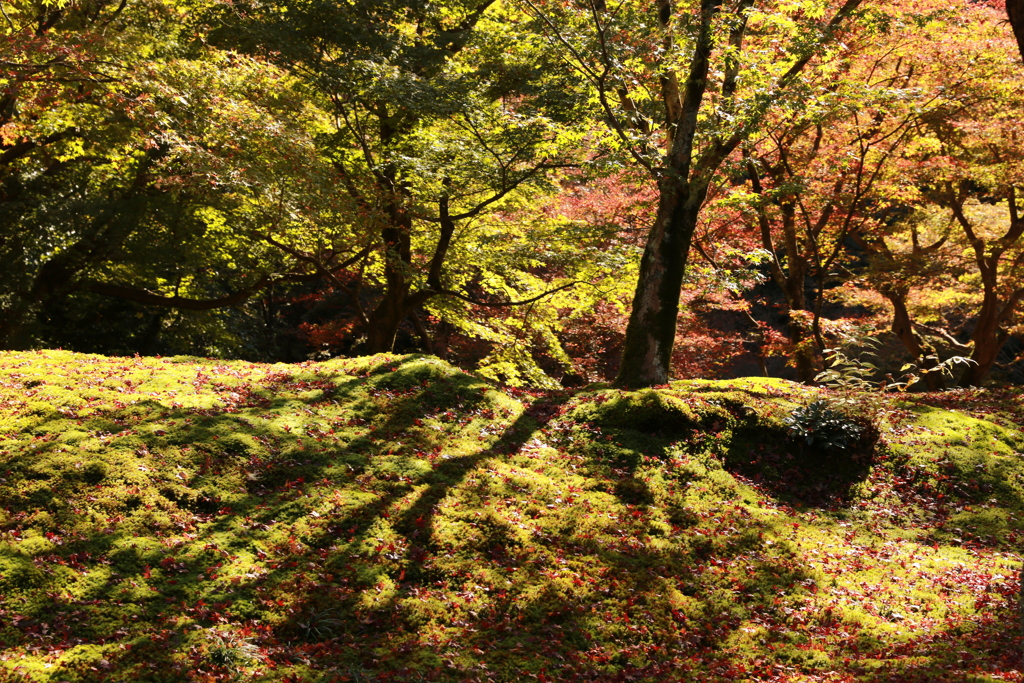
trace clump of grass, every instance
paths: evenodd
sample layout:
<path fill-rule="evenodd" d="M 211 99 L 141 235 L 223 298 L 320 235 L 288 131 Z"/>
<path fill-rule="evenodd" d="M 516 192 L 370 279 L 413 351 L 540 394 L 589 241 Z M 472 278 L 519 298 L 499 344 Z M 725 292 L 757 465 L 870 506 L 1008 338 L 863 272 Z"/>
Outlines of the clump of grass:
<path fill-rule="evenodd" d="M 234 675 L 240 674 L 245 667 L 258 662 L 260 651 L 258 647 L 246 638 L 240 636 L 236 633 L 226 632 L 212 628 L 205 631 L 207 641 L 201 655 L 208 664 Z"/>
<path fill-rule="evenodd" d="M 330 608 L 318 610 L 312 607 L 308 613 L 302 616 L 298 624 L 304 638 L 311 641 L 324 640 L 334 637 L 343 623 L 335 609 Z"/>

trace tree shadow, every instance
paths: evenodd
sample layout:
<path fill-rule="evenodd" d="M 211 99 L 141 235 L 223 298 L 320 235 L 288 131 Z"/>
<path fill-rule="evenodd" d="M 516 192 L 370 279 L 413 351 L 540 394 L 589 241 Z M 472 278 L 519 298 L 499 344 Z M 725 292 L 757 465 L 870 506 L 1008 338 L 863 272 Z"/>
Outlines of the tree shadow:
<path fill-rule="evenodd" d="M 170 400 L 144 399 L 132 404 L 79 416 L 72 410 L 42 410 L 21 420 L 20 433 L 33 434 L 29 447 L 4 455 L 5 480 L 30 484 L 4 488 L 3 508 L 22 512 L 0 521 L 14 543 L 0 550 L 4 571 L 0 584 L 25 598 L 15 620 L 4 629 L 6 645 L 54 651 L 115 641 L 135 643 L 127 654 L 67 662 L 59 670 L 85 680 L 126 679 L 155 663 L 171 680 L 180 679 L 186 633 L 172 625 L 183 616 L 207 626 L 244 623 L 259 612 L 260 587 L 285 581 L 295 574 L 292 562 L 271 562 L 226 584 L 216 580 L 222 566 L 241 554 L 253 555 L 257 565 L 278 550 L 267 545 L 280 540 L 274 529 L 295 525 L 311 511 L 295 502 L 318 484 L 350 484 L 372 465 L 396 471 L 415 460 L 412 470 L 427 471 L 430 485 L 437 488 L 484 456 L 460 456 L 447 463 L 444 448 L 466 426 L 459 421 L 491 403 L 484 395 L 492 389 L 475 377 L 425 367 L 415 357 L 370 368 L 356 379 L 338 371 L 310 379 L 280 373 L 255 386 L 216 387 L 222 399 L 211 407 L 186 408 Z M 374 471 L 374 479 L 390 488 L 380 505 L 387 506 L 419 478 Z M 288 411 L 310 415 L 326 405 L 325 419 L 300 433 L 280 423 Z M 75 452 L 56 437 L 76 428 L 87 440 L 100 434 L 96 450 Z M 322 551 L 322 540 L 308 530 L 293 556 Z M 90 584 L 66 600 L 59 586 L 75 583 L 74 574 L 89 574 Z M 382 453 L 387 443 L 402 433 L 415 443 L 407 451 Z M 346 427 L 351 439 L 331 441 L 332 421 Z M 372 516 L 357 511 L 336 518 L 340 526 Z M 419 426 L 427 416 L 442 416 L 436 434 Z M 21 542 L 21 532 L 42 536 L 39 547 Z M 247 627 L 256 639 L 269 633 Z M 441 461 L 436 472 L 431 471 L 431 459 Z"/>
<path fill-rule="evenodd" d="M 912 637 L 896 645 L 887 646 L 869 641 L 867 647 L 849 648 L 841 653 L 851 660 L 850 670 L 855 680 L 865 682 L 897 681 L 911 683 L 948 683 L 978 680 L 1020 680 L 1024 675 L 1024 635 L 1021 628 L 1019 582 L 1013 581 L 1003 585 L 999 597 L 985 605 L 982 611 L 974 617 L 951 622 L 944 628 L 923 637 Z"/>
<path fill-rule="evenodd" d="M 723 455 L 724 466 L 771 497 L 794 507 L 808 507 L 833 510 L 849 506 L 855 486 L 868 479 L 875 461 L 873 446 L 863 450 L 851 452 L 810 448 L 796 442 L 785 433 L 774 435 L 779 438 L 775 442 L 762 431 L 752 431 L 743 438 L 735 439 Z"/>
<path fill-rule="evenodd" d="M 550 508 L 581 503 L 530 488 L 529 481 L 495 473 L 483 488 L 494 495 L 464 513 L 439 508 L 472 477 L 497 461 L 519 460 L 543 449 L 527 415 L 491 448 L 440 465 L 400 512 L 386 512 L 402 493 L 360 509 L 341 525 L 360 519 L 359 529 L 370 529 L 384 515 L 402 542 L 374 549 L 375 557 L 349 557 L 349 561 L 385 567 L 383 572 L 361 576 L 358 567 L 351 572 L 363 585 L 340 599 L 311 590 L 297 609 L 303 618 L 328 612 L 363 627 L 328 639 L 364 651 L 357 668 L 367 680 L 519 680 L 526 675 L 553 680 L 652 680 L 675 676 L 686 670 L 708 673 L 713 664 L 729 670 L 728 656 L 719 652 L 753 611 L 783 617 L 787 602 L 779 596 L 801 591 L 809 576 L 790 559 L 764 560 L 764 536 L 771 526 L 748 518 L 744 527 L 711 538 L 698 532 L 675 548 L 651 544 L 653 516 L 647 509 L 656 496 L 633 471 L 570 453 L 548 451 L 544 458 L 565 458 L 624 509 L 621 535 L 601 539 L 572 523 L 547 531 L 537 525 L 526 538 L 513 519 L 542 518 Z M 716 584 L 710 574 L 742 558 L 740 574 L 747 577 L 743 604 L 737 604 L 736 594 Z M 700 518 L 694 511 L 678 510 L 669 533 L 681 539 Z M 520 501 L 541 501 L 501 516 L 487 509 L 515 491 Z M 468 518 L 464 537 L 457 541 L 437 530 Z M 567 396 L 540 411 L 555 415 Z M 701 661 L 685 662 L 696 650 L 703 652 Z M 458 631 L 458 640 L 437 635 L 452 630 Z M 365 601 L 375 586 L 382 598 Z M 403 553 L 388 557 L 388 547 L 400 547 Z M 535 434 L 524 443 L 523 434 Z"/>
<path fill-rule="evenodd" d="M 695 430 L 673 431 L 653 423 L 639 430 L 593 435 L 586 448 L 573 446 L 572 425 L 559 423 L 572 394 L 554 394 L 526 411 L 506 415 L 486 384 L 468 375 L 442 373 L 412 357 L 367 367 L 366 372 L 281 373 L 249 387 L 224 384 L 217 406 L 186 408 L 155 399 L 96 415 L 94 424 L 56 413 L 35 416 L 23 426 L 39 438 L 4 456 L 4 508 L 26 513 L 3 519 L 0 590 L 5 619 L 0 635 L 8 651 L 64 653 L 49 673 L 51 681 L 170 681 L 256 677 L 312 681 L 376 680 L 513 681 L 735 680 L 751 670 L 751 628 L 769 645 L 804 636 L 792 616 L 815 581 L 792 548 L 769 544 L 777 525 L 743 511 L 734 492 L 708 493 L 703 509 L 686 503 L 680 493 L 713 480 L 683 469 L 651 474 L 652 461 L 664 462 L 666 450 L 705 455 L 714 442 L 686 442 Z M 46 437 L 73 425 L 113 435 L 97 452 Z M 33 495 L 49 486 L 52 494 L 46 506 L 35 506 Z"/>

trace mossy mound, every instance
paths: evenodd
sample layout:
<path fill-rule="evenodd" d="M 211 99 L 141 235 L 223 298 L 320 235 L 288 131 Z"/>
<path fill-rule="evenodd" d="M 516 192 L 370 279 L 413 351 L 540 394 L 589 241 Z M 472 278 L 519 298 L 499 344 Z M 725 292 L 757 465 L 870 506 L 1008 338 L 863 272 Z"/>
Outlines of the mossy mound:
<path fill-rule="evenodd" d="M 609 390 L 576 394 L 573 407 L 560 423 L 575 432 L 564 444 L 593 459 L 603 460 L 625 468 L 633 468 L 645 457 L 671 457 L 673 453 L 710 454 L 730 471 L 761 486 L 773 496 L 792 504 L 831 505 L 849 502 L 850 488 L 868 475 L 878 434 L 874 428 L 848 450 L 809 445 L 793 437 L 785 420 L 797 408 L 817 396 L 816 392 L 782 380 L 746 379 L 732 383 L 688 381 L 675 383 L 669 388 L 625 393 Z"/>
<path fill-rule="evenodd" d="M 274 681 L 923 680 L 1020 680 L 1018 633 L 1006 627 L 1017 598 L 1024 436 L 989 408 L 971 417 L 936 406 L 934 397 L 883 406 L 883 439 L 869 461 L 823 458 L 794 445 L 783 419 L 820 394 L 781 381 L 683 382 L 655 391 L 625 393 L 607 389 L 519 398 L 428 356 L 382 356 L 289 366 L 184 359 L 122 359 L 42 351 L 0 358 L 0 681 Z"/>

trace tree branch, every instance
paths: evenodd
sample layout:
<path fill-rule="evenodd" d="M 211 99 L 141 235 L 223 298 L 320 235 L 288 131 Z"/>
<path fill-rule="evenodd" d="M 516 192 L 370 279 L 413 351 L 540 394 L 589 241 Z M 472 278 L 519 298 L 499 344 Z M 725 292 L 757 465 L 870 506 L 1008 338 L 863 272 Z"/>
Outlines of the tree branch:
<path fill-rule="evenodd" d="M 452 290 L 442 290 L 437 293 L 445 295 L 452 296 L 472 304 L 487 307 L 506 307 L 530 304 L 548 296 L 563 290 L 571 288 L 582 282 L 580 281 L 573 281 L 569 283 L 544 292 L 536 296 L 521 301 L 499 302 L 489 302 L 476 299 Z"/>
<path fill-rule="evenodd" d="M 258 291 L 276 280 L 265 275 L 253 285 L 227 296 L 214 299 L 193 299 L 176 295 L 170 297 L 157 294 L 144 289 L 131 287 L 109 283 L 95 282 L 88 282 L 80 287 L 83 291 L 128 300 L 147 305 L 175 308 L 189 310 L 209 310 L 231 306 L 241 303 L 249 298 Z"/>

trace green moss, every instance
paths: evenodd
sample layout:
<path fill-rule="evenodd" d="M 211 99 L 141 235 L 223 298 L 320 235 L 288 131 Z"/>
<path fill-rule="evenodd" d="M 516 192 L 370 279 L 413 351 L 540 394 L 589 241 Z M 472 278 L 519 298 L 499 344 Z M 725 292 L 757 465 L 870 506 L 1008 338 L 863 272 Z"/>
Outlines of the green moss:
<path fill-rule="evenodd" d="M 179 681 L 206 675 L 237 680 L 520 680 L 525 672 L 554 680 L 655 679 L 732 680 L 742 671 L 786 670 L 796 678 L 906 664 L 922 672 L 967 671 L 936 647 L 909 660 L 904 652 L 918 636 L 971 656 L 971 666 L 996 672 L 1013 637 L 990 629 L 1012 608 L 1020 506 L 1021 434 L 1007 424 L 926 406 L 894 406 L 884 449 L 839 492 L 835 466 L 794 450 L 782 419 L 817 393 L 783 381 L 679 382 L 660 390 L 626 393 L 605 389 L 544 396 L 535 411 L 480 379 L 430 357 L 386 355 L 289 366 L 185 359 L 121 359 L 49 352 L 0 355 L 0 611 L 0 668 L 41 681 Z M 540 427 L 530 413 L 555 416 Z"/>

